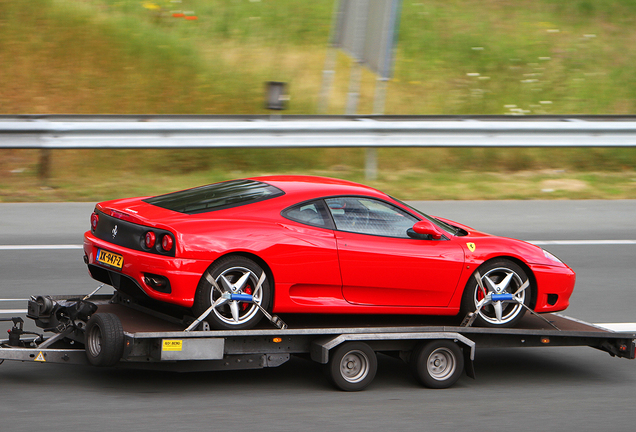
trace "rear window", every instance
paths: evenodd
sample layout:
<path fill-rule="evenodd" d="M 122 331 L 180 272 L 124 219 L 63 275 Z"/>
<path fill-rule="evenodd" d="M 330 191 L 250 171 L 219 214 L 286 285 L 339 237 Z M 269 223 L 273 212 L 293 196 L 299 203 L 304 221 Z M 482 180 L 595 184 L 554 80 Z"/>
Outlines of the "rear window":
<path fill-rule="evenodd" d="M 195 214 L 245 205 L 284 195 L 283 191 L 271 185 L 253 180 L 233 180 L 225 182 L 208 185 L 149 198 L 143 201 L 153 205 L 185 214 Z"/>

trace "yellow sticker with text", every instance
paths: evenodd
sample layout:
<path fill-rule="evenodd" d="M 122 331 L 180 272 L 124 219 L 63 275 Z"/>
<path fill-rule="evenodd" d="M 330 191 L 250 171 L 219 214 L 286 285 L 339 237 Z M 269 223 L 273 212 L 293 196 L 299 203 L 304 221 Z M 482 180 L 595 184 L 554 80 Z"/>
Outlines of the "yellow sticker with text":
<path fill-rule="evenodd" d="M 40 351 L 36 358 L 35 357 L 34 361 L 42 362 L 46 362 L 45 358 L 43 354 L 44 353 Z"/>
<path fill-rule="evenodd" d="M 162 343 L 162 351 L 182 351 L 183 344 L 183 340 L 163 340 Z"/>
<path fill-rule="evenodd" d="M 470 242 L 465 244 L 467 245 L 467 246 L 470 251 L 473 252 L 476 250 L 476 246 L 475 243 Z"/>

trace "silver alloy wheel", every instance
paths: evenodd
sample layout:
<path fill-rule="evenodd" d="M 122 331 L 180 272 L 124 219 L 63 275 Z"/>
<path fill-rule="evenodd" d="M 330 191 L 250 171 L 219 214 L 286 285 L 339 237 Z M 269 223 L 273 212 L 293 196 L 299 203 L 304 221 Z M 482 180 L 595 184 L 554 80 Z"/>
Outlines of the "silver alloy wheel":
<path fill-rule="evenodd" d="M 352 350 L 345 354 L 340 361 L 340 372 L 343 379 L 350 383 L 357 383 L 363 381 L 369 373 L 369 360 L 366 354 L 360 350 Z"/>
<path fill-rule="evenodd" d="M 87 336 L 87 345 L 90 352 L 92 356 L 97 357 L 101 353 L 102 349 L 102 340 L 101 329 L 97 326 L 93 326 Z"/>
<path fill-rule="evenodd" d="M 263 294 L 261 288 L 256 292 L 255 290 L 258 286 L 259 277 L 250 269 L 242 266 L 235 266 L 224 270 L 215 278 L 216 284 L 220 291 L 215 288 L 211 291 L 211 305 L 225 293 L 238 294 L 251 294 L 255 303 L 262 304 Z M 249 321 L 259 312 L 259 308 L 253 303 L 231 300 L 220 304 L 212 310 L 217 318 L 223 322 L 230 325 L 240 325 Z"/>
<path fill-rule="evenodd" d="M 495 301 L 488 305 L 483 306 L 479 312 L 480 317 L 488 323 L 495 325 L 503 325 L 515 319 L 523 310 L 522 302 L 524 304 L 526 297 L 526 289 L 519 289 L 523 284 L 523 280 L 516 272 L 509 268 L 503 267 L 498 267 L 490 270 L 481 276 L 482 285 L 486 289 L 488 293 L 497 294 L 513 294 L 520 301 Z M 485 295 L 478 286 L 474 294 L 474 301 L 476 309 L 485 296 Z"/>
<path fill-rule="evenodd" d="M 455 356 L 451 351 L 451 350 L 445 347 L 440 347 L 431 352 L 427 360 L 427 370 L 429 375 L 434 379 L 442 382 L 452 376 L 456 369 L 457 365 Z"/>

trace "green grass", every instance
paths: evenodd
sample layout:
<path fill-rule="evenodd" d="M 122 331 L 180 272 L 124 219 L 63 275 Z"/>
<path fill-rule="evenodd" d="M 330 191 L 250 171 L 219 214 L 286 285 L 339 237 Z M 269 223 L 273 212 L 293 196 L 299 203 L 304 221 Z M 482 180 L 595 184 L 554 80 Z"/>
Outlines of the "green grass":
<path fill-rule="evenodd" d="M 290 83 L 290 114 L 315 113 L 334 1 L 303 2 L 288 0 L 184 0 L 180 2 L 124 0 L 34 0 L 27 2 L 0 0 L 0 55 L 0 77 L 10 88 L 0 89 L 0 113 L 263 113 L 263 81 L 278 80 Z M 395 76 L 388 86 L 386 114 L 629 114 L 636 111 L 636 51 L 632 48 L 636 39 L 636 1 L 601 0 L 556 1 L 550 0 L 504 2 L 497 0 L 431 0 L 424 2 L 403 1 L 396 55 Z M 343 113 L 351 60 L 340 54 L 330 113 Z M 372 73 L 364 73 L 359 113 L 371 113 L 375 81 Z M 172 17 L 174 12 L 184 12 L 197 20 Z"/>
<path fill-rule="evenodd" d="M 393 149 L 379 149 L 379 179 L 371 182 L 365 180 L 363 167 L 365 154 L 363 149 L 274 150 L 270 149 L 228 150 L 211 149 L 182 152 L 171 150 L 86 150 L 78 151 L 58 150 L 52 152 L 52 170 L 50 179 L 43 183 L 36 178 L 38 151 L 11 151 L 0 163 L 0 168 L 6 175 L 0 177 L 0 202 L 25 201 L 100 201 L 119 197 L 153 195 L 233 178 L 271 174 L 308 174 L 342 178 L 369 184 L 403 199 L 636 199 L 636 174 L 633 167 L 633 151 L 630 168 L 617 163 L 621 158 L 609 157 L 603 163 L 601 151 L 589 154 L 577 149 L 533 150 L 503 150 Z M 572 168 L 564 161 L 575 161 Z"/>
<path fill-rule="evenodd" d="M 126 114 L 264 114 L 264 81 L 273 80 L 289 82 L 291 100 L 286 114 L 315 114 L 334 2 L 281 0 L 184 0 L 180 2 L 125 0 L 0 0 L 0 114 L 99 113 Z M 403 2 L 394 77 L 388 84 L 386 114 L 634 114 L 636 110 L 636 0 L 517 0 L 429 0 Z M 243 175 L 266 173 L 319 173 L 363 181 L 364 149 L 326 150 L 220 150 L 87 152 L 53 151 L 52 176 L 45 184 L 37 180 L 38 151 L 0 150 L 0 200 L 98 200 L 104 197 L 152 193 Z M 635 198 L 633 184 L 636 156 L 634 149 L 380 149 L 380 187 L 401 192 L 405 198 L 600 198 Z M 344 113 L 351 60 L 340 53 L 328 113 Z M 375 80 L 374 74 L 364 71 L 358 113 L 371 113 Z M 542 186 L 548 180 L 563 180 L 562 189 Z M 508 187 L 500 187 L 501 179 L 516 179 Z M 174 18 L 180 12 L 198 19 Z"/>

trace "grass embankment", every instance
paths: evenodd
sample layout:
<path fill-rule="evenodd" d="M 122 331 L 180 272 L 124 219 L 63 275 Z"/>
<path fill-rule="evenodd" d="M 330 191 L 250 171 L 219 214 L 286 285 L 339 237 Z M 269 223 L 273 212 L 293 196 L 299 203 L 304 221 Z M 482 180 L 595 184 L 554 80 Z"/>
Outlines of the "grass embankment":
<path fill-rule="evenodd" d="M 179 2 L 33 0 L 28 2 L 0 0 L 0 114 L 75 113 L 239 114 L 264 113 L 264 80 L 288 81 L 291 94 L 288 114 L 315 114 L 334 2 L 184 0 Z M 394 79 L 388 84 L 386 114 L 633 114 L 636 110 L 636 51 L 632 49 L 636 34 L 636 2 L 626 0 L 534 1 L 526 0 L 514 2 L 433 0 L 403 3 Z M 38 151 L 0 151 L 0 201 L 57 200 L 99 200 L 118 196 L 151 194 L 237 176 L 267 173 L 313 173 L 363 181 L 364 151 L 355 149 L 327 150 L 299 150 L 77 151 L 53 151 L 51 179 L 44 185 L 37 180 Z M 636 151 L 630 149 L 506 150 L 383 149 L 379 152 L 380 178 L 374 185 L 407 199 L 542 198 L 636 198 Z M 340 53 L 329 109 L 331 114 L 344 113 L 350 60 Z M 358 113 L 371 113 L 374 75 L 364 72 Z"/>

